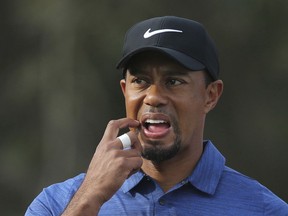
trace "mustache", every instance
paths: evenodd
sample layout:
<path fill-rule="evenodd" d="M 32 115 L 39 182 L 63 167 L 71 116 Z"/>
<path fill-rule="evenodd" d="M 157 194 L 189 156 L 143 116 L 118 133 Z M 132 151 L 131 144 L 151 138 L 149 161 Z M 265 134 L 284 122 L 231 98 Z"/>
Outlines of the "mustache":
<path fill-rule="evenodd" d="M 141 118 L 141 115 L 145 114 L 149 113 L 158 114 L 163 114 L 169 116 L 169 113 L 162 108 L 160 107 L 148 107 L 141 111 L 142 114 L 139 116 L 138 117 L 137 119 L 140 121 Z M 135 128 L 135 132 L 137 136 L 140 133 L 141 129 L 141 125 L 140 123 L 139 127 Z"/>
<path fill-rule="evenodd" d="M 179 125 L 179 123 L 175 115 L 172 114 L 168 111 L 162 107 L 149 107 L 145 108 L 142 112 L 142 115 L 146 113 L 148 113 L 163 114 L 169 117 L 171 126 L 173 127 L 174 131 L 176 134 L 180 134 L 180 129 L 178 123 Z M 137 132 L 138 133 L 139 133 L 139 129 L 141 129 L 140 127 Z"/>
<path fill-rule="evenodd" d="M 145 108 L 147 109 L 143 110 L 143 113 L 159 113 L 167 115 L 169 115 L 169 113 L 162 108 L 160 107 L 148 107 L 150 108 Z"/>

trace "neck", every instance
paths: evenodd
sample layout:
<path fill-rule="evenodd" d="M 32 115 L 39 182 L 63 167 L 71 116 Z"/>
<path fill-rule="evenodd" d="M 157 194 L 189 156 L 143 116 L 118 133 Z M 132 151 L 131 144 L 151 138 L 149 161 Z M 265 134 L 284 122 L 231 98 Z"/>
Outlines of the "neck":
<path fill-rule="evenodd" d="M 170 189 L 175 185 L 183 180 L 190 175 L 193 171 L 196 165 L 202 154 L 203 150 L 203 145 L 201 145 L 201 148 L 195 149 L 191 152 L 192 151 L 183 150 L 177 154 L 174 158 L 164 161 L 160 163 L 155 163 L 152 161 L 144 159 L 142 167 L 142 170 L 159 184 L 163 191 L 166 192 Z"/>

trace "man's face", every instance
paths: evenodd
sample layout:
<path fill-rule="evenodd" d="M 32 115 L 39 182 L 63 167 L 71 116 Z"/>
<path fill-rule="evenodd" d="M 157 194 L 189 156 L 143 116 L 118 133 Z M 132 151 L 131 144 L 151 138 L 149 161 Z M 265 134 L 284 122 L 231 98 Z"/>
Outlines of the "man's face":
<path fill-rule="evenodd" d="M 204 124 L 206 114 L 209 110 L 207 103 L 209 95 L 205 85 L 205 77 L 203 71 L 190 71 L 171 59 L 162 54 L 153 52 L 145 52 L 133 58 L 127 70 L 126 79 L 121 81 L 121 85 L 125 98 L 127 117 L 140 121 L 141 125 L 138 136 L 143 148 L 143 157 L 158 163 L 163 161 L 193 150 L 198 145 L 202 145 L 202 140 Z"/>

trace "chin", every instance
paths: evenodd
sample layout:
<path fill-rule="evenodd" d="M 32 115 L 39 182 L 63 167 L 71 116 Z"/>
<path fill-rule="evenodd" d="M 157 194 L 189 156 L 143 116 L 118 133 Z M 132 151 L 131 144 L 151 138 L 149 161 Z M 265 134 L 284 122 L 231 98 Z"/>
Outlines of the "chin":
<path fill-rule="evenodd" d="M 157 141 L 149 141 L 149 144 L 144 144 L 142 153 L 142 157 L 155 163 L 159 163 L 170 159 L 174 157 L 179 152 L 180 148 L 180 141 L 176 141 L 171 145 L 167 147 L 163 142 Z"/>

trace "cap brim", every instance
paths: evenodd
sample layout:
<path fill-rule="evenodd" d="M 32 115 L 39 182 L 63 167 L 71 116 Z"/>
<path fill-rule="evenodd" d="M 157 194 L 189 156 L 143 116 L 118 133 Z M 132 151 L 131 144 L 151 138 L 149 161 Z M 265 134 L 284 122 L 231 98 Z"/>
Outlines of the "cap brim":
<path fill-rule="evenodd" d="M 191 70 L 196 71 L 205 69 L 205 66 L 200 62 L 195 59 L 180 52 L 167 48 L 151 46 L 152 47 L 146 47 L 140 48 L 129 53 L 123 57 L 122 58 L 117 65 L 117 69 L 124 68 L 126 68 L 129 61 L 135 55 L 145 51 L 157 51 L 162 52 L 162 53 L 167 55 L 175 60 L 180 64 L 185 67 Z"/>

